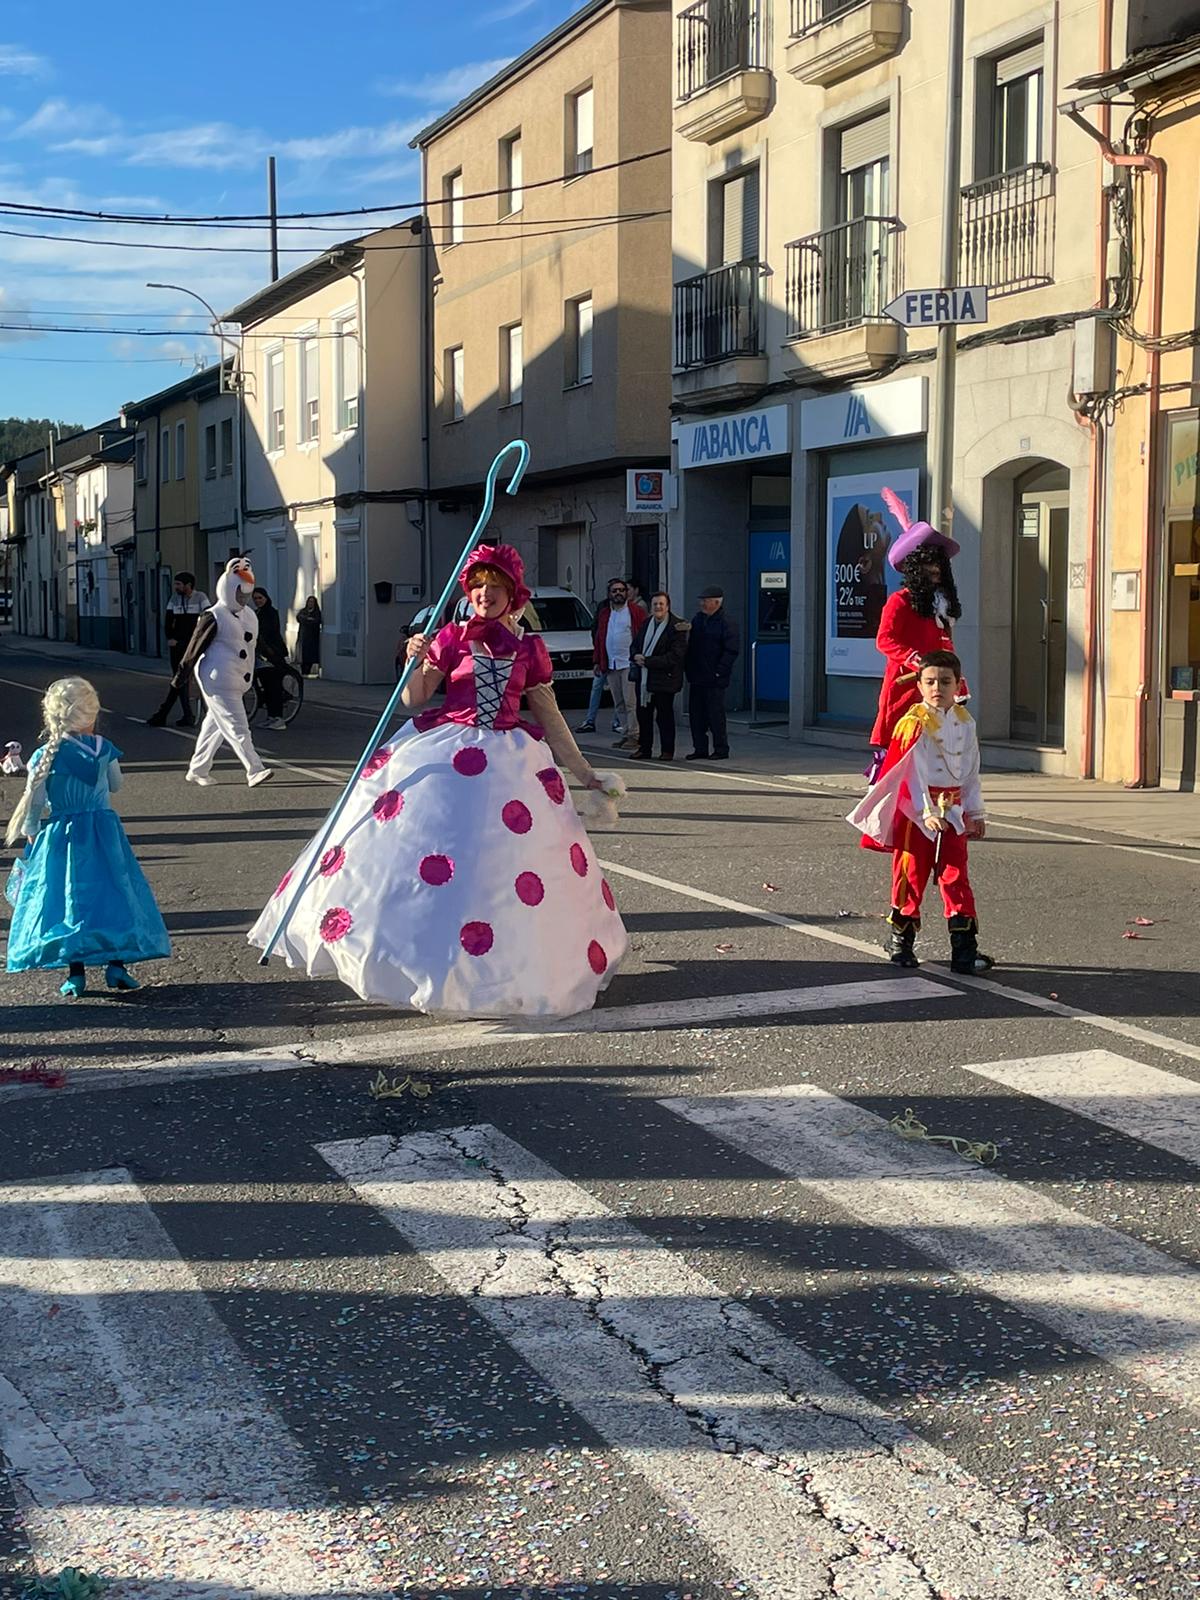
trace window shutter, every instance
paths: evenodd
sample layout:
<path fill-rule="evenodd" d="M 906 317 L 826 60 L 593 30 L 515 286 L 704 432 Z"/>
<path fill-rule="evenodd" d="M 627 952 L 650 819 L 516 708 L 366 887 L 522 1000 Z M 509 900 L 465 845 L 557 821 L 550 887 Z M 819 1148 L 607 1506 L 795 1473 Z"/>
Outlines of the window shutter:
<path fill-rule="evenodd" d="M 728 265 L 757 258 L 759 251 L 759 171 L 756 166 L 724 183 L 722 194 L 723 211 L 722 222 L 722 242 L 723 264 Z"/>
<path fill-rule="evenodd" d="M 840 131 L 840 171 L 845 174 L 888 158 L 890 153 L 890 115 L 886 112 Z"/>
<path fill-rule="evenodd" d="M 996 85 L 1000 87 L 1042 70 L 1044 58 L 1043 40 L 1039 38 L 1010 54 L 996 60 Z"/>

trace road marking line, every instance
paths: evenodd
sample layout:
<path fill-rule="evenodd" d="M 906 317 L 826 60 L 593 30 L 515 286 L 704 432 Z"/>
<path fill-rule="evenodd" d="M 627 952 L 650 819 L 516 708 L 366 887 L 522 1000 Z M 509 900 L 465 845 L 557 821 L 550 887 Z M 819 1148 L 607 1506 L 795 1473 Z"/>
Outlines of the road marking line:
<path fill-rule="evenodd" d="M 952 983 L 995 995 L 1008 1001 L 1100 1029 L 1127 1039 L 1200 1062 L 1200 1046 L 1115 1018 L 1109 1018 L 1032 992 L 1015 989 L 990 979 L 954 973 L 941 964 L 925 962 L 921 970 Z M 717 895 L 616 862 L 601 860 L 600 864 L 607 873 L 617 875 L 752 918 L 822 942 L 849 949 L 880 959 L 881 946 L 766 909 Z"/>
<path fill-rule="evenodd" d="M 1025 1532 L 1019 1510 L 1003 1503 L 946 1454 L 919 1439 L 683 1261 L 494 1127 L 482 1126 L 318 1145 L 319 1153 L 365 1203 L 380 1211 L 451 1290 L 468 1303 L 675 1508 L 684 1512 L 693 1531 L 765 1600 L 813 1600 L 837 1592 L 927 1596 L 933 1592 L 1048 1600 L 1097 1583 L 1052 1536 Z"/>
<path fill-rule="evenodd" d="M 966 1065 L 964 1071 L 1052 1104 L 1193 1163 L 1200 1164 L 1200 1083 L 1104 1050 L 1090 1050 Z"/>
<path fill-rule="evenodd" d="M 863 1223 L 897 1235 L 988 1294 L 1000 1298 L 1130 1374 L 1141 1384 L 1193 1406 L 1200 1400 L 1200 1275 L 1155 1249 L 985 1169 L 968 1167 L 952 1152 L 899 1140 L 882 1118 L 809 1084 L 726 1095 L 664 1098 L 659 1104 L 762 1162 L 815 1189 Z"/>
<path fill-rule="evenodd" d="M 418 1025 L 323 1043 L 309 1040 L 252 1051 L 214 1053 L 206 1057 L 146 1058 L 143 1064 L 111 1069 L 68 1069 L 68 1081 L 57 1093 L 102 1091 L 144 1083 L 297 1069 L 307 1066 L 382 1065 L 417 1056 L 586 1035 L 701 1027 L 707 1023 L 956 998 L 960 991 L 922 978 L 895 976 L 866 981 L 711 996 L 622 1007 L 605 1006 L 559 1021 L 538 1022 L 470 1021 L 440 1025 Z M 38 1084 L 0 1086 L 0 1101 L 46 1094 Z"/>
<path fill-rule="evenodd" d="M 363 1552 L 354 1516 L 330 1504 L 311 1478 L 305 1457 L 128 1172 L 117 1170 L 1 1186 L 0 1283 L 0 1443 L 10 1462 L 26 1534 L 40 1573 L 52 1576 L 68 1565 L 103 1572 L 117 1594 L 176 1600 L 207 1594 L 313 1597 L 386 1596 L 392 1592 Z"/>

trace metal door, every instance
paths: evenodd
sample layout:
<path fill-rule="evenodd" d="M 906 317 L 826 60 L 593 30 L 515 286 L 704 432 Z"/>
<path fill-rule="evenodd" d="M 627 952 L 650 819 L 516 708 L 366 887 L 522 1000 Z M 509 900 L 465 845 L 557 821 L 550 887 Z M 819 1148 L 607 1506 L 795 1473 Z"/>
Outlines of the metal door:
<path fill-rule="evenodd" d="M 1019 499 L 1014 545 L 1012 686 L 1010 734 L 1014 740 L 1061 747 L 1065 739 L 1066 629 L 1069 513 L 1065 491 L 1028 492 Z"/>

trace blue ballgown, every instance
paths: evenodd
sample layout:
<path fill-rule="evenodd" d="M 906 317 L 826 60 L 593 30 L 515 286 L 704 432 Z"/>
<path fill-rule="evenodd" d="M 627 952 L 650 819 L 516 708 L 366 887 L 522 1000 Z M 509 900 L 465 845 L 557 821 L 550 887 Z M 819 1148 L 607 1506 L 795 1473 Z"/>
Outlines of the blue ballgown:
<path fill-rule="evenodd" d="M 30 845 L 9 933 L 6 964 L 9 971 L 141 961 L 170 955 L 169 937 L 152 892 L 134 856 L 117 814 L 110 807 L 110 789 L 120 774 L 111 770 L 122 752 L 100 735 L 71 735 L 61 743 L 45 787 L 51 814 Z M 31 759 L 31 769 L 42 755 L 40 748 Z"/>

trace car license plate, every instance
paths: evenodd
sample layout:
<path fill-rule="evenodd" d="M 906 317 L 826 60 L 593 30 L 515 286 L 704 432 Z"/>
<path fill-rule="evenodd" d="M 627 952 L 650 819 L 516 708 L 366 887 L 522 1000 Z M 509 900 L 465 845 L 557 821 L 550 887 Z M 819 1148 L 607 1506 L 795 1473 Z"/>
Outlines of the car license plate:
<path fill-rule="evenodd" d="M 556 670 L 554 675 L 556 680 L 577 680 L 593 677 L 592 669 L 568 669 L 566 670 Z"/>

